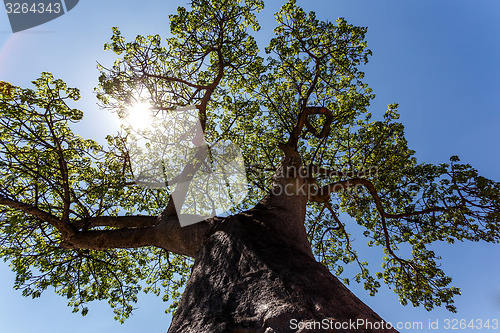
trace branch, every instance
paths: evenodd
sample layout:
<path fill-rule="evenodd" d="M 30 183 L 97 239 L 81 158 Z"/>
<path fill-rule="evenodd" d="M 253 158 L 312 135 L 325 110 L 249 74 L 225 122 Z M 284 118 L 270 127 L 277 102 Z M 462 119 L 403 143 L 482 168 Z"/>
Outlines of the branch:
<path fill-rule="evenodd" d="M 16 209 L 54 226 L 61 234 L 62 238 L 61 247 L 67 249 L 83 249 L 102 250 L 114 248 L 135 248 L 149 246 L 155 246 L 179 254 L 194 257 L 211 229 L 210 222 L 216 219 L 207 220 L 185 227 L 181 227 L 177 216 L 162 216 L 158 217 L 148 216 L 102 216 L 93 218 L 86 221 L 82 220 L 78 221 L 73 225 L 66 223 L 55 216 L 30 205 L 0 195 L 0 204 Z M 104 226 L 118 228 L 113 230 L 95 230 L 77 231 L 75 227 L 85 227 L 95 227 Z M 196 220 L 203 220 L 199 216 Z"/>
<path fill-rule="evenodd" d="M 180 212 L 185 201 L 189 188 L 191 181 L 198 170 L 206 159 L 208 155 L 209 151 L 209 147 L 207 145 L 197 146 L 192 162 L 186 164 L 180 175 L 178 176 L 183 182 L 178 184 L 173 192 L 171 193 L 169 201 L 166 207 L 163 212 L 165 214 L 168 216 L 176 216 L 178 212 Z M 174 197 L 178 198 L 177 203 L 178 209 L 176 210 L 173 198 Z"/>
<path fill-rule="evenodd" d="M 298 118 L 297 124 L 295 126 L 290 136 L 288 144 L 296 148 L 302 131 L 303 127 L 306 126 L 308 131 L 312 133 L 315 137 L 320 138 L 326 137 L 330 130 L 331 124 L 333 121 L 333 113 L 325 107 L 307 107 L 303 108 Z M 321 114 L 326 116 L 326 120 L 321 132 L 317 133 L 316 129 L 311 125 L 307 119 L 307 117 L 314 114 Z"/>
<path fill-rule="evenodd" d="M 49 223 L 60 231 L 63 237 L 66 237 L 75 234 L 76 230 L 72 228 L 72 226 L 62 221 L 57 217 L 40 209 L 13 199 L 10 199 L 0 194 L 0 205 L 4 205 L 9 207 L 23 212 L 45 222 Z"/>
<path fill-rule="evenodd" d="M 164 210 L 167 216 L 175 216 L 177 213 L 174 202 L 173 197 L 181 198 L 177 201 L 178 211 L 180 211 L 185 200 L 189 187 L 190 182 L 195 174 L 203 163 L 208 155 L 208 148 L 205 144 L 197 148 L 194 157 L 194 161 L 186 165 L 180 175 L 179 174 L 180 179 L 187 180 L 183 183 L 178 184 L 174 191 L 170 196 L 169 202 Z M 199 105 L 197 106 L 202 133 L 197 133 L 196 136 L 203 136 L 205 131 L 207 118 L 206 113 L 207 107 L 212 95 L 224 76 L 224 70 L 227 64 L 224 63 L 223 55 L 221 50 L 219 47 L 217 50 L 218 64 L 218 71 L 216 76 L 211 84 L 207 86 L 204 94 Z"/>
<path fill-rule="evenodd" d="M 65 239 L 61 243 L 61 247 L 65 249 L 80 249 L 103 250 L 114 248 L 136 248 L 156 245 L 157 235 L 154 228 L 136 228 L 132 229 L 100 230 L 81 231 Z"/>
<path fill-rule="evenodd" d="M 318 166 L 314 165 L 308 165 L 307 168 L 308 173 L 311 174 L 316 173 L 325 175 L 331 177 L 360 177 L 373 175 L 377 173 L 377 172 L 376 168 L 369 168 L 368 170 L 356 171 L 347 171 L 333 170 Z"/>
<path fill-rule="evenodd" d="M 181 215 L 182 218 L 187 219 L 193 218 L 201 222 L 182 227 L 181 227 L 177 216 L 174 217 L 163 214 L 159 217 L 160 223 L 155 228 L 160 236 L 158 240 L 158 246 L 175 253 L 192 257 L 194 257 L 203 243 L 209 235 L 212 229 L 213 224 L 218 221 L 217 217 L 210 218 L 203 220 L 199 216 L 191 215 Z"/>
<path fill-rule="evenodd" d="M 136 222 L 133 228 L 127 228 L 111 230 L 97 230 L 81 231 L 63 240 L 61 247 L 68 249 L 81 249 L 104 250 L 112 248 L 134 248 L 152 246 L 162 248 L 168 251 L 187 256 L 194 257 L 211 230 L 211 222 L 216 220 L 214 219 L 204 220 L 196 215 L 197 219 L 202 221 L 198 223 L 184 227 L 181 227 L 177 216 L 167 216 L 164 214 L 159 217 L 144 216 L 102 217 L 96 218 L 94 222 L 105 223 L 118 225 L 119 224 L 125 225 L 129 223 Z M 146 227 L 138 227 L 138 221 Z M 145 226 L 151 223 L 155 224 L 151 226 Z"/>
<path fill-rule="evenodd" d="M 80 220 L 72 223 L 79 228 L 107 227 L 118 228 L 140 228 L 151 227 L 157 224 L 158 220 L 158 216 L 146 216 L 139 215 L 135 216 L 100 216 L 92 218 Z"/>
<path fill-rule="evenodd" d="M 353 178 L 351 179 L 334 182 L 314 190 L 314 194 L 310 189 L 309 200 L 320 203 L 327 203 L 330 199 L 330 194 L 336 192 L 343 190 L 349 189 L 358 185 L 362 185 L 360 181 L 363 179 L 357 178 Z"/>
<path fill-rule="evenodd" d="M 200 89 L 207 89 L 210 87 L 206 85 L 200 85 L 189 82 L 179 78 L 162 75 L 151 74 L 147 73 L 144 72 L 144 75 L 151 78 L 155 78 L 163 80 L 177 82 L 188 86 L 193 88 Z"/>

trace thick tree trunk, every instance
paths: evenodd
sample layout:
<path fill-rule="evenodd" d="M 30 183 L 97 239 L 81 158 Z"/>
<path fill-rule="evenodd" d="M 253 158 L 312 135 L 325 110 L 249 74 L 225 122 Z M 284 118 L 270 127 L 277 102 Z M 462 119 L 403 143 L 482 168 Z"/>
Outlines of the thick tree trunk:
<path fill-rule="evenodd" d="M 383 320 L 378 315 L 355 296 L 321 264 L 314 259 L 307 241 L 304 225 L 305 200 L 295 197 L 283 197 L 275 198 L 271 196 L 264 200 L 253 209 L 224 219 L 217 223 L 209 237 L 203 243 L 196 256 L 192 273 L 168 333 L 240 332 L 397 332 L 383 325 Z M 272 201 L 283 203 L 282 207 L 277 207 Z"/>

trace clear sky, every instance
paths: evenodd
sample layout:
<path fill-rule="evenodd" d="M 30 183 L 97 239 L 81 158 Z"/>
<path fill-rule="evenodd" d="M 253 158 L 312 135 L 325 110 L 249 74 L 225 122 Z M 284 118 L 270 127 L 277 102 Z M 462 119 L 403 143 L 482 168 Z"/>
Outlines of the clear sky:
<path fill-rule="evenodd" d="M 366 68 L 367 80 L 377 96 L 372 106 L 373 115 L 381 115 L 388 103 L 400 103 L 401 120 L 405 125 L 409 146 L 416 151 L 419 162 L 446 163 L 451 155 L 459 155 L 463 162 L 472 164 L 484 176 L 499 181 L 498 166 L 500 162 L 500 24 L 500 0 L 421 0 L 417 1 L 383 0 L 298 0 L 298 4 L 309 10 L 315 10 L 319 18 L 332 21 L 341 16 L 354 24 L 368 27 L 367 42 L 374 54 Z M 49 71 L 69 84 L 81 89 L 83 98 L 76 106 L 85 111 L 85 119 L 76 131 L 83 136 L 99 139 L 117 127 L 111 116 L 97 107 L 93 89 L 97 83 L 96 61 L 108 65 L 115 59 L 112 53 L 102 51 L 111 34 L 111 26 L 118 26 L 125 36 L 132 37 L 138 34 L 166 34 L 168 30 L 168 14 L 185 2 L 175 1 L 82 0 L 73 10 L 57 19 L 24 32 L 12 34 L 6 13 L 0 9 L 0 80 L 25 87 L 43 71 Z M 360 286 L 351 284 L 351 290 L 385 319 L 392 322 L 423 322 L 423 330 L 400 330 L 406 332 L 437 332 L 427 329 L 429 320 L 439 320 L 441 328 L 446 318 L 465 319 L 500 319 L 500 245 L 465 243 L 452 245 L 436 245 L 435 250 L 443 257 L 442 268 L 454 278 L 452 285 L 462 288 L 462 296 L 456 297 L 457 315 L 442 309 L 429 312 L 422 308 L 402 307 L 395 294 L 384 285 L 375 297 L 370 297 Z M 23 298 L 20 292 L 12 289 L 14 278 L 6 263 L 0 263 L 0 330 L 4 332 L 28 333 L 139 332 L 166 332 L 171 318 L 164 314 L 165 304 L 152 296 L 142 296 L 132 317 L 123 326 L 113 320 L 113 314 L 106 303 L 91 304 L 89 314 L 83 318 L 66 307 L 66 300 L 48 291 L 36 300 Z M 262 50 L 274 27 L 273 15 L 285 0 L 272 0 L 260 16 L 262 28 L 257 37 Z M 368 260 L 380 254 L 379 250 L 362 250 Z M 361 238 L 354 244 L 362 246 L 364 242 Z M 347 227 L 356 230 L 352 223 Z"/>

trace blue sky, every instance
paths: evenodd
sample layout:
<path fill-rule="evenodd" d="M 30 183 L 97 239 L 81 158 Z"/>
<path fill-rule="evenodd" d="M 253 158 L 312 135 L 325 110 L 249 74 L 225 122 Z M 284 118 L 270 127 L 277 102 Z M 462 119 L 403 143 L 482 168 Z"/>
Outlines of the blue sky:
<path fill-rule="evenodd" d="M 496 22 L 500 16 L 500 2 L 496 0 L 430 0 L 410 1 L 388 0 L 297 0 L 307 10 L 315 10 L 319 18 L 331 20 L 343 15 L 350 23 L 368 27 L 367 41 L 374 54 L 366 68 L 366 79 L 377 96 L 372 106 L 373 114 L 381 114 L 389 103 L 400 103 L 401 120 L 405 125 L 410 147 L 416 151 L 420 162 L 445 163 L 451 155 L 459 155 L 463 162 L 470 163 L 486 177 L 499 181 L 500 143 L 500 25 Z M 99 139 L 116 128 L 113 117 L 98 108 L 92 92 L 97 83 L 96 61 L 109 65 L 115 57 L 102 49 L 111 35 L 111 26 L 118 26 L 125 36 L 160 33 L 165 36 L 168 30 L 168 14 L 185 2 L 165 1 L 82 0 L 74 9 L 64 16 L 28 31 L 12 34 L 5 11 L 0 11 L 0 80 L 26 86 L 43 71 L 53 72 L 55 76 L 81 89 L 83 97 L 77 106 L 85 112 L 85 119 L 77 130 L 80 135 Z M 423 322 L 424 329 L 419 332 L 436 332 L 426 329 L 429 320 L 440 320 L 441 328 L 445 319 L 500 319 L 500 245 L 468 243 L 435 246 L 435 250 L 443 257 L 442 268 L 454 278 L 452 285 L 462 288 L 462 295 L 455 300 L 459 313 L 452 314 L 441 308 L 429 313 L 425 309 L 400 306 L 396 295 L 385 287 L 374 297 L 370 297 L 360 286 L 350 285 L 351 290 L 385 319 L 392 322 Z M 112 313 L 106 303 L 92 304 L 87 318 L 72 314 L 64 299 L 48 291 L 37 300 L 23 298 L 20 292 L 12 289 L 14 277 L 6 264 L 0 262 L 0 326 L 4 332 L 28 333 L 92 332 L 166 332 L 171 318 L 164 314 L 165 305 L 157 298 L 150 296 L 142 297 L 133 316 L 123 325 L 114 321 Z M 260 18 L 262 27 L 258 40 L 262 50 L 274 26 L 273 14 L 284 1 L 269 1 Z M 369 259 L 378 255 L 377 250 L 362 249 L 361 253 Z M 362 246 L 364 240 L 360 239 L 354 244 Z"/>

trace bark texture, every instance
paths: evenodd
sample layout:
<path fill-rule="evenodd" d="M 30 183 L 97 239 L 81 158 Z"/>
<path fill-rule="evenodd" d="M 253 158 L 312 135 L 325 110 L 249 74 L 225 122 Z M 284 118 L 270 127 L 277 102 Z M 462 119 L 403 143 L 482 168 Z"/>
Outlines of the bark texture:
<path fill-rule="evenodd" d="M 298 202 L 283 202 L 283 197 L 268 196 L 253 209 L 215 222 L 212 231 L 197 253 L 191 277 L 172 322 L 169 333 L 237 332 L 241 333 L 262 332 L 266 333 L 277 332 L 397 332 L 392 329 L 349 328 L 336 330 L 330 329 L 311 328 L 314 322 L 326 320 L 330 323 L 355 321 L 361 319 L 376 323 L 382 322 L 382 318 L 362 302 L 322 265 L 315 261 L 306 238 L 302 214 L 305 209 L 303 199 L 291 196 L 286 199 Z M 298 329 L 299 322 L 306 328 Z M 283 203 L 282 208 L 275 203 Z"/>

